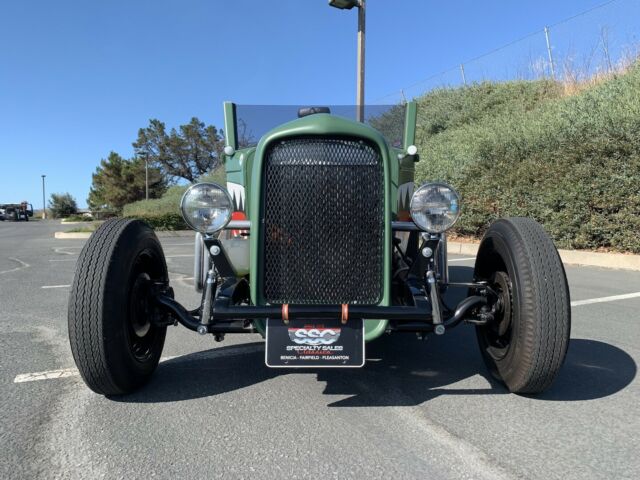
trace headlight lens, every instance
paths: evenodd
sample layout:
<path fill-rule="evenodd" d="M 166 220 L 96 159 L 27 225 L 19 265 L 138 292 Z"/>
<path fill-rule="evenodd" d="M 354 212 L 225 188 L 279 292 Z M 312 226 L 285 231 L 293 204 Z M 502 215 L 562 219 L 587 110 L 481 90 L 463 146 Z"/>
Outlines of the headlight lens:
<path fill-rule="evenodd" d="M 212 183 L 200 183 L 189 187 L 182 197 L 181 206 L 181 212 L 186 223 L 193 229 L 203 234 L 212 234 L 226 226 L 231 217 L 233 206 L 231 198 L 226 190 L 219 185 Z"/>
<path fill-rule="evenodd" d="M 430 183 L 422 186 L 413 194 L 410 206 L 410 212 L 414 223 L 423 230 L 430 233 L 441 233 L 452 227 L 458 219 L 460 213 L 459 206 L 459 197 L 456 191 L 448 185 L 441 183 Z"/>

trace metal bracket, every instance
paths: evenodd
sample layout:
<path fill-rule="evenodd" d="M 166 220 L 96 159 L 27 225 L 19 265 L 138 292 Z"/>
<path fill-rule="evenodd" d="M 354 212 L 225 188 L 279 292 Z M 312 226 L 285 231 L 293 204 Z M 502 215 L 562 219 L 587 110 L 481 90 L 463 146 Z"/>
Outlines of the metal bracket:
<path fill-rule="evenodd" d="M 215 267 L 215 269 L 223 278 L 232 277 L 236 277 L 236 273 L 224 249 L 220 240 L 216 238 L 206 237 L 204 239 L 205 246 L 209 249 L 211 259 Z"/>

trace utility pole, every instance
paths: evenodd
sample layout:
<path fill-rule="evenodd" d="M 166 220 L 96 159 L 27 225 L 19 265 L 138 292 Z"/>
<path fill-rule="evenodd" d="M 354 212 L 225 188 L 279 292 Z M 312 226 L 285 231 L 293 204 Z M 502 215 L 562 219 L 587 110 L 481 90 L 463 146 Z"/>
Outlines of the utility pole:
<path fill-rule="evenodd" d="M 550 66 L 551 75 L 554 80 L 556 79 L 554 62 L 553 59 L 551 46 L 549 32 L 549 28 L 545 26 L 544 29 L 545 36 L 548 55 Z"/>
<path fill-rule="evenodd" d="M 358 8 L 358 50 L 357 61 L 358 65 L 357 70 L 357 121 L 364 122 L 365 115 L 364 114 L 365 104 L 364 106 L 365 96 L 365 31 L 365 0 L 360 0 Z"/>
<path fill-rule="evenodd" d="M 42 219 L 46 219 L 46 215 L 45 188 L 45 179 L 46 175 L 41 175 L 42 179 L 42 198 L 43 208 L 42 215 Z"/>
<path fill-rule="evenodd" d="M 365 114 L 365 103 L 364 105 L 365 94 L 365 5 L 366 0 L 329 0 L 329 5 L 336 8 L 349 10 L 354 7 L 358 7 L 358 23 L 357 46 L 357 77 L 356 100 L 356 119 L 360 122 L 364 122 Z"/>
<path fill-rule="evenodd" d="M 464 64 L 461 63 L 460 66 L 460 70 L 463 83 L 466 87 L 467 82 L 466 81 L 466 79 L 464 65 Z"/>

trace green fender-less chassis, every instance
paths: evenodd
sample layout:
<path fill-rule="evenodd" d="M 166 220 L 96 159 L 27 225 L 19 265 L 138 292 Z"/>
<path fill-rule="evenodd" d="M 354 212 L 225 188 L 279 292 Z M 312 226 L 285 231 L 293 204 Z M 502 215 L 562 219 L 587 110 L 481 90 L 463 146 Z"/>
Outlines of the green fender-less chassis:
<path fill-rule="evenodd" d="M 265 360 L 269 367 L 357 367 L 365 364 L 365 343 L 390 332 L 442 335 L 460 323 L 474 326 L 482 355 L 490 372 L 514 393 L 538 393 L 550 387 L 564 361 L 570 334 L 570 302 L 565 273 L 554 244 L 537 222 L 526 218 L 504 218 L 490 225 L 480 245 L 472 281 L 464 284 L 449 281 L 446 234 L 460 214 L 456 190 L 442 183 L 426 184 L 414 191 L 414 164 L 429 161 L 429 152 L 416 152 L 415 139 L 417 110 L 415 102 L 376 111 L 363 124 L 326 108 L 300 108 L 298 118 L 273 127 L 265 119 L 275 121 L 287 110 L 282 107 L 271 115 L 263 108 L 252 119 L 249 109 L 224 103 L 227 185 L 203 184 L 190 186 L 180 206 L 188 224 L 198 231 L 195 242 L 194 284 L 203 297 L 199 307 L 189 311 L 174 299 L 162 248 L 151 228 L 139 220 L 109 219 L 93 234 L 81 252 L 69 302 L 69 334 L 74 359 L 86 384 L 97 393 L 113 395 L 130 393 L 145 383 L 158 365 L 168 325 L 179 324 L 220 341 L 228 334 L 257 332 L 266 337 Z M 469 293 L 458 305 L 445 305 L 442 294 L 449 288 L 461 288 Z"/>

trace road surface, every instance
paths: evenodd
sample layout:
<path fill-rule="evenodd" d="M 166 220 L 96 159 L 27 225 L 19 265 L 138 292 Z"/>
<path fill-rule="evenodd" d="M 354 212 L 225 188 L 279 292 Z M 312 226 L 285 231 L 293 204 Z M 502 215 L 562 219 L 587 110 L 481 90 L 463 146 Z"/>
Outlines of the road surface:
<path fill-rule="evenodd" d="M 257 335 L 232 335 L 220 344 L 179 327 L 169 329 L 163 360 L 150 384 L 134 395 L 109 399 L 90 392 L 76 374 L 67 339 L 66 311 L 68 294 L 82 240 L 53 240 L 53 231 L 62 229 L 57 223 L 56 222 L 0 223 L 0 404 L 0 478 L 355 478 L 449 479 L 512 478 L 550 479 L 639 478 L 640 386 L 636 374 L 640 351 L 640 272 L 567 267 L 573 305 L 572 339 L 565 367 L 552 389 L 539 397 L 515 396 L 487 377 L 471 327 L 462 326 L 441 337 L 420 342 L 411 334 L 388 336 L 369 346 L 364 370 L 276 371 L 265 368 L 262 338 Z M 194 307 L 200 298 L 192 289 L 192 238 L 166 236 L 162 241 L 178 299 Z M 452 256 L 452 278 L 462 279 L 469 276 L 474 259 Z"/>

